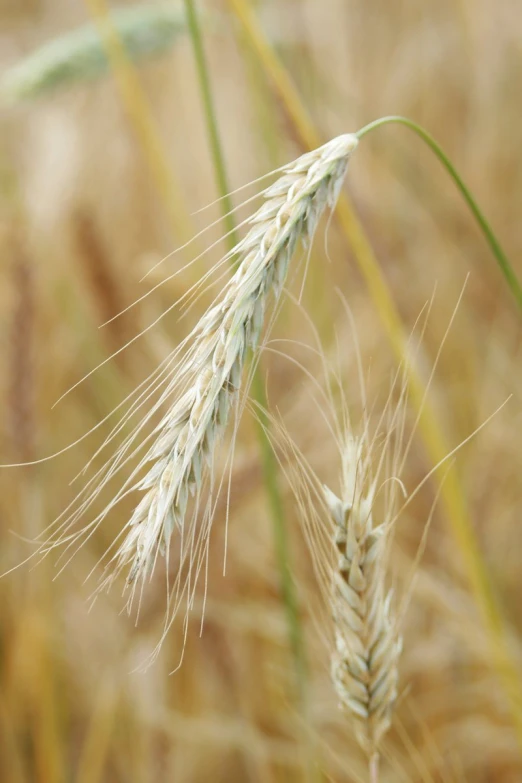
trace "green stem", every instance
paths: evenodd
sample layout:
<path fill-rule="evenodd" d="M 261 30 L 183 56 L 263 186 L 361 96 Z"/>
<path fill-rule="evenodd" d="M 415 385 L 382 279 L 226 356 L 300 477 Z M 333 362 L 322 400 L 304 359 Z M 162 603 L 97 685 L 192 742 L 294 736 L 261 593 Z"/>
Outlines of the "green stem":
<path fill-rule="evenodd" d="M 262 458 L 265 486 L 273 521 L 274 543 L 280 574 L 280 589 L 287 616 L 288 634 L 296 672 L 296 678 L 300 699 L 304 699 L 304 686 L 306 678 L 306 666 L 304 645 L 296 592 L 290 569 L 290 555 L 285 515 L 278 483 L 277 464 L 268 434 L 270 425 L 267 410 L 267 402 L 263 379 L 260 372 L 256 371 L 253 377 L 252 388 L 253 397 L 257 404 L 258 416 L 258 434 Z"/>
<path fill-rule="evenodd" d="M 381 118 L 370 123 L 356 133 L 359 139 L 371 131 L 384 125 L 394 123 L 404 125 L 416 133 L 432 150 L 450 175 L 468 205 L 478 224 L 499 266 L 518 305 L 522 310 L 522 288 L 510 262 L 495 235 L 490 225 L 472 195 L 443 149 L 426 130 L 413 121 L 405 117 L 392 115 Z"/>
<path fill-rule="evenodd" d="M 218 190 L 220 194 L 223 211 L 223 218 L 227 231 L 231 248 L 237 244 L 238 239 L 232 209 L 233 209 L 223 153 L 212 95 L 208 69 L 204 51 L 200 25 L 194 0 L 184 0 L 189 31 L 191 38 L 199 81 L 211 152 Z"/>
<path fill-rule="evenodd" d="M 258 433 L 263 469 L 265 488 L 273 521 L 275 550 L 280 574 L 280 590 L 286 613 L 290 644 L 294 660 L 298 692 L 301 700 L 303 696 L 305 680 L 305 660 L 304 643 L 295 588 L 290 569 L 290 552 L 284 508 L 278 481 L 277 464 L 268 434 L 268 417 L 266 413 L 266 399 L 263 378 L 257 368 L 253 378 L 253 396 L 258 408 L 259 422 Z M 195 57 L 218 189 L 220 196 L 229 243 L 231 249 L 237 244 L 237 235 L 224 160 L 212 95 L 209 76 L 198 18 L 194 0 L 184 0 L 189 28 Z"/>

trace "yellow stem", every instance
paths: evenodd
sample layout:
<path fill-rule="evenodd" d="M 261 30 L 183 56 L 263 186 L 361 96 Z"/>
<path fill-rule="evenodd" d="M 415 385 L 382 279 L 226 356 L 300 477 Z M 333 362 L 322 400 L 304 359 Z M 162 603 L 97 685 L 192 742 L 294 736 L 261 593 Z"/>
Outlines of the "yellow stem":
<path fill-rule="evenodd" d="M 503 619 L 475 534 L 455 468 L 451 467 L 446 474 L 441 490 L 441 495 L 455 540 L 461 553 L 469 581 L 477 602 L 482 611 L 492 647 L 495 667 L 506 692 L 519 741 L 522 747 L 522 688 L 516 665 L 508 648 Z M 429 455 L 434 464 L 441 462 L 450 451 L 438 426 L 434 412 L 426 397 L 424 385 L 415 368 L 410 362 L 402 322 L 368 238 L 345 193 L 338 200 L 337 215 L 342 229 L 350 245 L 386 331 L 395 355 L 407 366 L 411 399 L 419 414 L 419 426 Z M 245 34 L 258 57 L 280 100 L 298 138 L 303 148 L 312 149 L 318 147 L 322 141 L 289 75 L 268 42 L 246 0 L 227 0 L 228 4 L 241 24 Z"/>
<path fill-rule="evenodd" d="M 167 211 L 173 233 L 183 244 L 192 238 L 191 220 L 185 205 L 183 194 L 168 164 L 168 157 L 157 128 L 153 120 L 149 104 L 133 65 L 128 56 L 117 30 L 111 22 L 106 0 L 85 0 L 86 5 L 104 43 L 109 60 L 123 104 L 133 127 L 152 178 Z"/>

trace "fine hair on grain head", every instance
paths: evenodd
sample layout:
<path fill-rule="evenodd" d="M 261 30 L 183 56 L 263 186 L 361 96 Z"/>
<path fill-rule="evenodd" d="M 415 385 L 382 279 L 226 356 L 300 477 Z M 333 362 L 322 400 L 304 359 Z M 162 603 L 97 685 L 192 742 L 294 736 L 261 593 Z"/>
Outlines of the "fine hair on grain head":
<path fill-rule="evenodd" d="M 71 231 L 81 266 L 94 304 L 103 320 L 108 323 L 107 329 L 103 331 L 103 336 L 112 352 L 128 341 L 130 329 L 128 320 L 124 318 L 112 319 L 113 314 L 124 309 L 124 299 L 122 286 L 119 282 L 106 248 L 103 235 L 94 215 L 84 205 L 80 204 L 73 211 L 71 222 Z M 120 352 L 113 357 L 123 372 L 127 369 L 127 356 Z"/>
<path fill-rule="evenodd" d="M 111 586 L 121 572 L 125 573 L 129 611 L 137 599 L 138 610 L 146 583 L 150 580 L 159 557 L 165 556 L 168 603 L 164 630 L 165 634 L 181 606 L 185 605 L 185 627 L 199 575 L 205 573 L 210 532 L 219 493 L 230 469 L 231 451 L 220 470 L 216 448 L 233 413 L 238 424 L 240 393 L 247 393 L 251 372 L 245 385 L 242 381 L 249 351 L 258 349 L 269 299 L 278 301 L 286 279 L 289 263 L 298 243 L 311 243 L 323 210 L 335 207 L 351 154 L 357 145 L 356 136 L 345 134 L 283 167 L 277 180 L 261 192 L 262 204 L 245 223 L 248 229 L 244 238 L 216 264 L 215 270 L 232 261 L 238 266 L 189 334 L 118 408 L 119 418 L 86 467 L 93 463 L 111 444 L 122 441 L 63 512 L 46 530 L 36 553 L 43 556 L 59 547 L 62 569 L 105 519 L 125 498 L 139 491 L 142 496 L 133 513 L 101 560 L 103 575 L 96 593 Z M 87 523 L 77 529 L 108 487 L 127 471 L 108 504 Z M 194 304 L 207 282 L 207 276 L 182 298 Z M 176 573 L 171 585 L 168 560 L 172 559 Z M 169 549 L 174 532 L 177 545 L 176 558 Z"/>

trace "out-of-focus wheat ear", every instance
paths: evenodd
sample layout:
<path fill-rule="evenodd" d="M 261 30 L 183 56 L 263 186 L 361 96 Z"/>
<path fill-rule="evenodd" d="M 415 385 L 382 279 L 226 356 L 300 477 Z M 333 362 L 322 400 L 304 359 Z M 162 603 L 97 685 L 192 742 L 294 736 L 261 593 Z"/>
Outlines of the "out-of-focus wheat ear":
<path fill-rule="evenodd" d="M 45 44 L 22 61 L 5 72 L 0 83 L 0 95 L 12 101 L 33 100 L 67 87 L 89 82 L 109 72 L 109 64 L 103 41 L 95 25 L 91 23 L 53 40 Z M 178 8 L 167 5 L 157 5 L 124 9 L 113 12 L 112 19 L 128 55 L 132 61 L 138 62 L 164 54 L 185 30 L 184 16 Z"/>
<path fill-rule="evenodd" d="M 372 780 L 376 780 L 380 742 L 390 726 L 397 693 L 398 673 L 398 661 L 401 649 L 401 642 L 394 613 L 392 592 L 385 588 L 389 525 L 386 520 L 376 524 L 373 519 L 375 485 L 364 440 L 349 438 L 345 448 L 342 499 L 325 486 L 324 493 L 327 506 L 335 526 L 335 544 L 338 554 L 338 561 L 331 578 L 331 605 L 335 636 L 335 646 L 331 663 L 331 673 L 334 685 L 342 707 L 354 718 L 357 739 L 368 755 Z"/>

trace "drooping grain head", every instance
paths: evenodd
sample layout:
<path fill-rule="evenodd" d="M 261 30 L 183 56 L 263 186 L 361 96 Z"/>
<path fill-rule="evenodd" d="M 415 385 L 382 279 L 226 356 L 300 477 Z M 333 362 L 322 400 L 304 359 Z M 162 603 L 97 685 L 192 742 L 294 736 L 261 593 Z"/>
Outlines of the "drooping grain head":
<path fill-rule="evenodd" d="M 79 533 L 74 546 L 81 546 L 82 536 L 87 537 L 123 498 L 137 490 L 144 494 L 124 529 L 119 544 L 115 542 L 102 586 L 109 586 L 120 571 L 126 570 L 133 597 L 138 581 L 142 585 L 153 570 L 159 554 L 168 554 L 172 533 L 178 531 L 179 559 L 193 574 L 198 573 L 204 558 L 213 514 L 213 501 L 205 497 L 203 510 L 199 505 L 203 483 L 207 479 L 210 495 L 215 491 L 215 450 L 232 411 L 236 409 L 247 355 L 258 344 L 269 299 L 277 300 L 284 284 L 290 260 L 298 242 L 311 242 L 323 210 L 335 207 L 351 153 L 357 147 L 357 137 L 346 133 L 299 158 L 282 169 L 281 176 L 261 193 L 264 202 L 248 221 L 246 235 L 223 260 L 235 261 L 238 267 L 214 302 L 184 341 L 130 401 L 132 413 L 142 415 L 138 424 L 115 453 L 87 486 L 74 511 L 60 525 L 49 547 L 59 546 L 62 541 L 72 546 L 71 526 L 84 517 L 104 486 L 124 469 L 139 451 L 139 464 L 120 486 L 109 505 Z M 148 434 L 146 428 L 160 410 L 163 414 L 160 423 Z M 162 390 L 157 401 L 147 407 L 151 391 Z M 196 496 L 189 510 L 190 495 Z M 115 437 L 119 431 L 118 424 L 113 431 Z"/>
<path fill-rule="evenodd" d="M 335 648 L 332 658 L 331 675 L 342 708 L 349 712 L 355 720 L 358 740 L 370 758 L 376 756 L 382 738 L 390 726 L 392 713 L 397 694 L 398 666 L 401 643 L 393 610 L 391 592 L 385 589 L 387 550 L 388 520 L 374 522 L 373 509 L 376 489 L 364 441 L 350 438 L 345 446 L 342 497 L 337 497 L 329 488 L 324 489 L 327 506 L 335 525 L 335 545 L 338 552 L 338 564 L 332 575 L 331 597 L 335 636 Z"/>
<path fill-rule="evenodd" d="M 147 475 L 135 488 L 146 491 L 129 524 L 129 532 L 118 553 L 118 568 L 130 565 L 130 580 L 153 564 L 158 547 L 167 546 L 174 528 L 183 529 L 189 495 L 199 491 L 205 466 L 211 465 L 215 445 L 227 421 L 238 394 L 247 352 L 258 344 L 269 294 L 279 297 L 290 259 L 298 241 L 312 239 L 320 216 L 327 206 L 333 207 L 339 194 L 349 157 L 358 142 L 355 136 L 344 135 L 303 156 L 287 167 L 283 175 L 263 193 L 264 203 L 249 221 L 251 227 L 247 235 L 236 247 L 233 254 L 240 261 L 237 270 L 225 288 L 221 300 L 204 315 L 193 331 L 190 350 L 186 360 L 178 369 L 176 383 L 188 379 L 185 393 L 173 401 L 160 426 L 158 436 L 145 460 L 155 462 Z"/>

